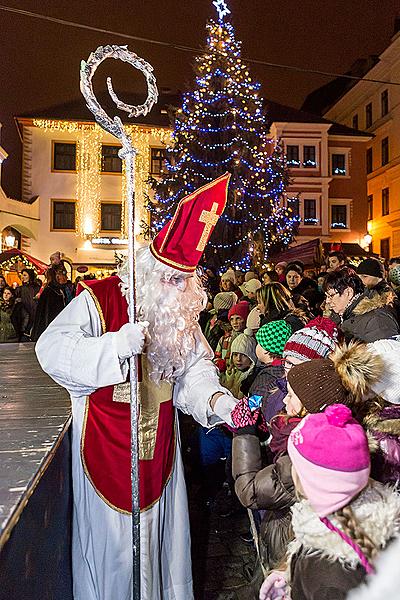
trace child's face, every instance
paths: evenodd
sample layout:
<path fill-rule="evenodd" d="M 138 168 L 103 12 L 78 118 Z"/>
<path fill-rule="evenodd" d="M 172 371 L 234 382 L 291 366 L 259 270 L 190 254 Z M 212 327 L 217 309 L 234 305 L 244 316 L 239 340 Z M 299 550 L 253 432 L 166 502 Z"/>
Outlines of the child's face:
<path fill-rule="evenodd" d="M 260 344 L 257 344 L 256 349 L 256 355 L 259 361 L 264 364 L 269 364 L 273 362 L 274 358 L 271 354 L 262 348 Z"/>
<path fill-rule="evenodd" d="M 291 356 L 284 359 L 284 369 L 286 374 L 289 372 L 292 367 L 302 363 L 306 361 L 297 357 Z"/>
<path fill-rule="evenodd" d="M 245 320 L 238 315 L 233 315 L 230 319 L 230 323 L 233 331 L 237 332 L 241 332 L 244 331 L 245 327 Z"/>
<path fill-rule="evenodd" d="M 289 383 L 287 383 L 288 392 L 286 396 L 283 400 L 286 408 L 286 412 L 288 416 L 295 416 L 299 415 L 303 407 L 302 403 L 291 387 Z"/>
<path fill-rule="evenodd" d="M 251 366 L 252 362 L 250 358 L 246 355 L 242 353 L 233 353 L 232 356 L 232 361 L 234 365 L 237 369 L 242 371 L 246 370 Z"/>

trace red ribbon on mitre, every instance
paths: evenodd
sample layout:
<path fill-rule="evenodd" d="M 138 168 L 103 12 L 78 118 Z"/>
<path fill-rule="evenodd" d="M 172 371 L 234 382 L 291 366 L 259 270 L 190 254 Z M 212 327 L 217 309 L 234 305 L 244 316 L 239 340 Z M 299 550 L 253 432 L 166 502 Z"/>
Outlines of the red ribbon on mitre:
<path fill-rule="evenodd" d="M 171 221 L 162 228 L 150 245 L 150 252 L 162 263 L 184 272 L 194 272 L 202 256 L 203 252 L 216 225 L 226 206 L 228 186 L 230 173 L 225 174 L 203 186 L 180 201 L 174 216 Z"/>

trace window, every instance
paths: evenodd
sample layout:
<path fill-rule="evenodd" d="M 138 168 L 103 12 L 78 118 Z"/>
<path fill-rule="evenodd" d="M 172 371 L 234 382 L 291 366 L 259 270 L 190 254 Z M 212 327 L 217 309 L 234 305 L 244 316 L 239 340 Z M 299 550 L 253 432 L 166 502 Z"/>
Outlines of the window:
<path fill-rule="evenodd" d="M 288 198 L 287 201 L 287 205 L 292 211 L 291 217 L 296 217 L 294 216 L 300 217 L 300 202 L 298 197 L 294 197 L 292 198 Z"/>
<path fill-rule="evenodd" d="M 390 256 L 390 238 L 384 238 L 386 239 L 381 239 L 380 244 L 380 255 L 384 258 L 388 260 L 389 260 Z"/>
<path fill-rule="evenodd" d="M 388 164 L 389 160 L 389 139 L 390 138 L 386 137 L 382 139 L 381 144 L 381 152 L 382 166 Z"/>
<path fill-rule="evenodd" d="M 288 144 L 286 153 L 287 157 L 287 163 L 289 167 L 300 167 L 299 152 L 299 146 L 297 145 L 289 145 Z"/>
<path fill-rule="evenodd" d="M 373 218 L 373 195 L 368 195 L 368 220 L 372 220 Z"/>
<path fill-rule="evenodd" d="M 373 170 L 373 160 L 372 147 L 370 148 L 368 148 L 366 152 L 366 168 L 367 174 L 371 173 Z"/>
<path fill-rule="evenodd" d="M 370 103 L 366 105 L 365 109 L 365 113 L 366 129 L 370 128 L 372 125 L 372 103 Z"/>
<path fill-rule="evenodd" d="M 389 214 L 389 188 L 386 188 L 382 189 L 382 216 L 385 216 Z"/>
<path fill-rule="evenodd" d="M 331 206 L 331 229 L 348 229 L 347 218 L 347 204 L 336 204 Z"/>
<path fill-rule="evenodd" d="M 121 203 L 101 203 L 101 231 L 119 231 L 121 228 L 121 219 L 122 207 Z"/>
<path fill-rule="evenodd" d="M 72 142 L 71 143 L 65 142 L 53 142 L 53 154 L 52 171 L 76 171 L 76 144 Z"/>
<path fill-rule="evenodd" d="M 358 114 L 355 114 L 352 119 L 352 125 L 353 129 L 359 130 L 359 123 Z"/>
<path fill-rule="evenodd" d="M 152 175 L 158 175 L 162 173 L 164 164 L 163 164 L 166 157 L 166 153 L 164 148 L 151 148 L 151 171 L 150 171 Z"/>
<path fill-rule="evenodd" d="M 388 91 L 386 88 L 381 94 L 381 117 L 383 117 L 387 115 L 389 111 L 388 95 Z"/>
<path fill-rule="evenodd" d="M 75 201 L 64 201 L 52 200 L 52 230 L 66 230 L 75 231 Z"/>
<path fill-rule="evenodd" d="M 120 146 L 106 145 L 102 145 L 101 170 L 102 172 L 111 173 L 122 173 L 122 161 L 120 157 L 119 159 L 118 153 L 120 149 Z"/>
<path fill-rule="evenodd" d="M 303 166 L 307 168 L 314 167 L 316 167 L 316 150 L 315 146 L 311 146 L 305 145 L 303 149 Z"/>
<path fill-rule="evenodd" d="M 332 159 L 331 174 L 337 176 L 344 176 L 347 174 L 346 171 L 346 155 L 344 154 L 338 154 L 334 153 L 333 155 L 332 153 Z"/>
<path fill-rule="evenodd" d="M 304 225 L 314 225 L 318 224 L 317 211 L 317 206 L 316 199 L 312 198 L 304 198 Z"/>

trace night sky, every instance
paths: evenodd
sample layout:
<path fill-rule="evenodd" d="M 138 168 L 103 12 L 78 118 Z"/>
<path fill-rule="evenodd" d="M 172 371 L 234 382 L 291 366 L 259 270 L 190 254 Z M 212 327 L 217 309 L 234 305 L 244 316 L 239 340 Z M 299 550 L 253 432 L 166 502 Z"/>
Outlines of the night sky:
<path fill-rule="evenodd" d="M 20 193 L 20 145 L 13 117 L 43 109 L 79 98 L 79 65 L 97 46 L 111 43 L 126 44 L 154 66 L 159 87 L 182 91 L 192 80 L 191 66 L 194 54 L 141 42 L 125 40 L 116 36 L 82 30 L 0 11 L 0 120 L 3 124 L 1 144 L 10 155 L 3 165 L 3 187 L 9 196 L 18 198 Z M 396 13 L 400 12 L 400 0 L 227 0 L 238 39 L 243 40 L 242 57 L 338 73 L 345 72 L 357 58 L 380 53 L 390 44 Z M 109 30 L 199 48 L 205 40 L 205 24 L 208 17 L 216 15 L 211 0 L 143 0 L 139 1 L 105 0 L 0 0 L 1 4 Z M 251 74 L 262 83 L 262 96 L 295 107 L 300 106 L 308 93 L 328 81 L 326 77 L 257 65 L 250 65 Z M 144 81 L 128 66 L 118 67 L 114 61 L 107 61 L 96 75 L 97 91 L 105 88 L 105 75 L 112 74 L 116 91 L 144 91 Z"/>

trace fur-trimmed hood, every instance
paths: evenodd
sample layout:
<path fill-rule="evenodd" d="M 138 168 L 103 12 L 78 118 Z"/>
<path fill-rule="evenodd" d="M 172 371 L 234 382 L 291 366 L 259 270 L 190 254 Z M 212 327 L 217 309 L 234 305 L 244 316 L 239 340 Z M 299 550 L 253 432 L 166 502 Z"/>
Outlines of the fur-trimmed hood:
<path fill-rule="evenodd" d="M 359 301 L 352 310 L 352 313 L 356 315 L 361 315 L 370 312 L 370 311 L 392 305 L 394 298 L 394 293 L 390 291 L 381 294 L 377 293 L 372 293 L 361 297 Z"/>
<path fill-rule="evenodd" d="M 358 400 L 364 395 L 374 382 L 378 380 L 382 373 L 383 369 L 383 362 L 380 356 L 369 351 L 367 345 L 359 342 L 351 342 L 348 344 L 343 344 L 336 347 L 329 357 L 334 364 L 336 370 L 342 381 L 343 386 Z"/>
<path fill-rule="evenodd" d="M 395 436 L 400 436 L 400 406 L 386 406 L 381 411 L 368 414 L 363 421 L 364 426 L 368 430 L 374 431 Z"/>
<path fill-rule="evenodd" d="M 302 548 L 308 555 L 317 554 L 331 561 L 339 561 L 342 565 L 355 569 L 360 562 L 358 555 L 336 532 L 329 530 L 312 509 L 307 500 L 303 500 L 292 507 L 292 527 L 296 538 L 288 545 L 288 558 L 290 563 L 291 557 Z M 383 549 L 391 539 L 399 536 L 400 530 L 400 495 L 393 487 L 385 486 L 371 480 L 369 484 L 351 504 L 352 509 L 363 530 L 378 548 Z M 342 530 L 341 523 L 333 516 L 328 517 L 337 528 Z"/>

